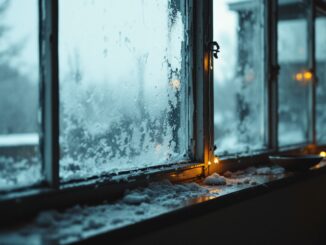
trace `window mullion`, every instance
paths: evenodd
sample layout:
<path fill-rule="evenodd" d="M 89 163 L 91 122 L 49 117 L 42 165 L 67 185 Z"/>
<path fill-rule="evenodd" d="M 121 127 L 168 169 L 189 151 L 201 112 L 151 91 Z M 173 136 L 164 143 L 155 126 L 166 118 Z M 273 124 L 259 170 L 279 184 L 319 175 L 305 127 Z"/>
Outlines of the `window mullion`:
<path fill-rule="evenodd" d="M 211 84 L 209 68 L 209 52 L 207 49 L 207 44 L 212 41 L 212 8 L 208 8 L 212 5 L 212 1 L 194 1 L 194 29 L 193 33 L 196 34 L 193 36 L 194 46 L 193 44 L 194 52 L 194 66 L 193 70 L 194 76 L 195 111 L 194 115 L 195 117 L 195 123 L 194 128 L 196 141 L 195 148 L 195 157 L 197 161 L 205 163 L 205 170 L 203 174 L 208 174 L 208 162 L 211 156 L 212 149 L 212 140 L 215 132 L 211 131 L 212 126 L 211 122 L 212 118 L 211 110 L 212 98 L 210 99 L 211 92 L 210 89 Z"/>
<path fill-rule="evenodd" d="M 265 8 L 265 19 L 266 23 L 265 42 L 267 52 L 266 55 L 266 68 L 268 83 L 267 89 L 268 97 L 268 133 L 267 137 L 268 143 L 268 147 L 272 150 L 276 151 L 278 148 L 278 75 L 279 67 L 277 55 L 277 20 L 278 13 L 277 9 L 278 3 L 277 1 L 271 1 L 267 0 Z"/>
<path fill-rule="evenodd" d="M 59 185 L 59 101 L 58 68 L 58 0 L 52 1 L 40 0 L 41 10 L 41 57 L 42 87 L 43 85 L 42 94 L 43 101 L 42 106 L 42 117 L 43 129 L 41 140 L 42 144 L 43 164 L 45 179 L 50 186 L 57 189 Z"/>
<path fill-rule="evenodd" d="M 307 29 L 308 27 L 307 33 L 308 33 L 307 37 L 308 45 L 308 57 L 309 69 L 312 74 L 313 74 L 311 88 L 310 92 L 311 94 L 310 102 L 311 104 L 309 107 L 311 111 L 309 113 L 310 130 L 309 131 L 309 141 L 313 143 L 314 144 L 316 144 L 316 71 L 315 48 L 315 6 L 314 1 L 308 1 L 308 22 Z"/>
<path fill-rule="evenodd" d="M 204 95 L 206 99 L 205 106 L 205 111 L 206 111 L 204 115 L 206 124 L 206 142 L 205 146 L 206 158 L 205 162 L 207 165 L 208 170 L 207 173 L 210 174 L 216 171 L 218 165 L 212 164 L 214 161 L 214 83 L 213 66 L 214 60 L 213 53 L 212 49 L 215 49 L 211 45 L 213 41 L 219 41 L 217 40 L 213 40 L 213 0 L 209 0 L 211 1 L 206 1 L 206 6 L 204 16 L 207 16 L 205 20 L 206 24 L 205 23 L 206 28 L 205 37 L 205 56 L 208 60 L 208 67 L 204 67 L 205 77 L 204 81 L 205 85 L 204 89 L 205 89 Z"/>

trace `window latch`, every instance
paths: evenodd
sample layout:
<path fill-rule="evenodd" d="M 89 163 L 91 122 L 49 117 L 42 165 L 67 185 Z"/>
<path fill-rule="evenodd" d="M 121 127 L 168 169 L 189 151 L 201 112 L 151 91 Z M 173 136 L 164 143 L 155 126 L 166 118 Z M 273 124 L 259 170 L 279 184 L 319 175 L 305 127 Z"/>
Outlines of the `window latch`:
<path fill-rule="evenodd" d="M 217 59 L 218 57 L 218 53 L 220 52 L 220 48 L 219 44 L 215 41 L 211 41 L 213 42 L 209 42 L 207 46 L 208 46 L 208 50 L 212 53 L 213 57 Z"/>

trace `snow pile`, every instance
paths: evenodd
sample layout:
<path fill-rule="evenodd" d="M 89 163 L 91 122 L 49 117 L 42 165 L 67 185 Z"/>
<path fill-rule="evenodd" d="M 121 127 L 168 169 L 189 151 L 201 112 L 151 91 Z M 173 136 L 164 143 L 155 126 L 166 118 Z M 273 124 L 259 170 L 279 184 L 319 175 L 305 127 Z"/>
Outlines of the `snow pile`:
<path fill-rule="evenodd" d="M 221 176 L 217 173 L 213 173 L 213 174 L 205 178 L 204 182 L 203 183 L 207 185 L 225 185 L 226 183 L 226 178 L 222 176 Z"/>
<path fill-rule="evenodd" d="M 130 204 L 134 204 L 138 205 L 142 203 L 148 203 L 150 200 L 149 196 L 147 194 L 137 193 L 129 193 L 131 194 L 127 194 L 123 199 L 125 203 Z"/>
<path fill-rule="evenodd" d="M 147 188 L 141 188 L 127 192 L 123 198 L 113 204 L 105 203 L 95 206 L 75 206 L 62 212 L 51 210 L 40 213 L 33 223 L 18 230 L 18 235 L 25 237 L 29 237 L 37 235 L 49 240 L 58 239 L 60 243 L 71 242 L 81 238 L 90 236 L 102 231 L 107 231 L 138 222 L 142 220 L 157 216 L 170 210 L 184 206 L 191 199 L 207 195 L 213 196 L 207 188 L 194 183 L 190 183 L 174 185 L 167 181 L 151 183 Z M 11 233 L 12 239 L 17 239 L 17 229 Z M 8 234 L 4 233 L 0 235 L 0 240 L 4 239 L 8 239 Z"/>
<path fill-rule="evenodd" d="M 251 167 L 244 170 L 239 170 L 235 172 L 227 171 L 222 175 L 224 176 L 217 174 L 219 173 L 214 173 L 211 175 L 205 178 L 206 179 L 202 182 L 206 185 L 215 186 L 228 186 L 226 187 L 235 186 L 247 185 L 249 184 L 253 185 L 257 184 L 256 177 L 255 178 L 256 168 Z"/>
<path fill-rule="evenodd" d="M 156 182 L 150 184 L 145 188 L 140 188 L 126 192 L 123 198 L 113 203 L 104 203 L 94 206 L 80 206 L 78 205 L 61 212 L 53 210 L 46 211 L 39 214 L 32 224 L 14 230 L 10 233 L 6 232 L 0 233 L 0 241 L 9 240 L 8 236 L 15 240 L 11 243 L 15 244 L 15 241 L 26 239 L 32 239 L 32 237 L 41 237 L 41 240 L 57 240 L 61 243 L 71 242 L 94 235 L 100 232 L 105 232 L 138 222 L 185 206 L 191 203 L 192 199 L 208 196 L 213 197 L 227 194 L 247 188 L 251 185 L 263 184 L 271 180 L 271 176 L 277 178 L 284 174 L 284 169 L 275 166 L 256 168 L 252 167 L 234 172 L 228 171 L 222 176 L 215 173 L 203 180 L 204 186 L 194 183 L 178 184 L 174 185 L 168 181 Z"/>
<path fill-rule="evenodd" d="M 242 170 L 238 170 L 234 172 L 230 171 L 227 171 L 221 176 L 215 173 L 205 179 L 204 184 L 211 185 L 225 185 L 228 187 L 233 186 L 240 186 L 244 185 L 243 189 L 247 185 L 254 185 L 261 184 L 269 180 L 268 178 L 272 176 L 277 178 L 282 177 L 285 172 L 284 168 L 277 166 L 271 166 L 273 167 L 265 166 L 257 168 L 255 167 L 250 167 L 246 169 Z"/>
<path fill-rule="evenodd" d="M 272 174 L 271 168 L 267 167 L 261 167 L 263 168 L 259 168 L 256 170 L 256 174 L 261 175 L 268 175 Z"/>
<path fill-rule="evenodd" d="M 285 173 L 285 169 L 281 167 L 277 166 L 273 166 L 275 167 L 265 167 L 257 168 L 256 170 L 256 174 L 261 175 L 280 175 Z"/>
<path fill-rule="evenodd" d="M 277 168 L 272 168 L 271 172 L 272 172 L 273 175 L 277 175 L 284 174 L 285 173 L 285 169 L 282 167 L 275 167 Z"/>

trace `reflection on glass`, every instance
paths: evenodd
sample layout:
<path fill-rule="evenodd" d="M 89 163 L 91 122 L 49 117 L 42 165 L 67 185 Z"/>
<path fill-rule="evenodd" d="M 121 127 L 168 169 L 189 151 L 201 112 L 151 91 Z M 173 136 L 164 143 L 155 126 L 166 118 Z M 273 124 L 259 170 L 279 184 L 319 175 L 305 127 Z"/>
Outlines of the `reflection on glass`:
<path fill-rule="evenodd" d="M 61 0 L 59 24 L 60 91 L 61 95 L 60 108 L 60 145 L 61 149 L 60 176 L 63 180 L 85 178 L 106 173 L 140 168 L 188 160 L 188 120 L 187 99 L 188 84 L 185 74 L 186 59 L 184 51 L 187 47 L 186 32 L 186 23 L 184 13 L 185 2 L 181 0 L 93 0 Z"/>
<path fill-rule="evenodd" d="M 317 105 L 316 109 L 317 121 L 317 142 L 321 144 L 326 144 L 326 17 L 324 16 L 316 19 L 316 63 L 318 83 L 317 84 Z"/>
<path fill-rule="evenodd" d="M 264 50 L 263 43 L 264 27 L 263 2 L 258 0 L 246 1 L 222 0 L 224 1 L 213 1 L 214 5 L 214 40 L 218 41 L 221 47 L 221 51 L 219 59 L 215 61 L 214 70 L 214 120 L 215 142 L 218 154 L 241 153 L 266 148 L 265 130 L 266 132 L 264 112 L 266 108 L 264 89 Z"/>
<path fill-rule="evenodd" d="M 0 190 L 16 188 L 37 183 L 41 180 L 41 165 L 39 160 L 38 143 L 38 127 L 37 120 L 39 79 L 38 58 L 38 0 L 12 1 L 0 1 Z"/>
<path fill-rule="evenodd" d="M 309 117 L 309 104 L 312 75 L 308 70 L 307 37 L 307 21 L 305 17 L 305 4 L 299 3 L 300 1 L 294 3 L 285 0 L 279 2 L 278 42 L 278 56 L 280 67 L 280 71 L 278 85 L 279 109 L 279 128 L 278 133 L 279 145 L 284 146 L 294 144 L 306 143 L 308 141 Z"/>

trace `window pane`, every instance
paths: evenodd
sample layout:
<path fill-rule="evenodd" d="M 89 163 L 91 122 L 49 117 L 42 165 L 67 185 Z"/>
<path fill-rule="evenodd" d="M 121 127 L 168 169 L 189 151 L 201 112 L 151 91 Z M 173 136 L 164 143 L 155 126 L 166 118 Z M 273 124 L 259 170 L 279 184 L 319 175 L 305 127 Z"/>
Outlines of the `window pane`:
<path fill-rule="evenodd" d="M 318 143 L 322 144 L 326 144 L 326 17 L 324 16 L 316 19 L 316 44 L 317 76 L 318 80 L 317 87 L 317 138 Z"/>
<path fill-rule="evenodd" d="M 278 129 L 279 145 L 281 146 L 304 143 L 308 142 L 309 132 L 309 122 L 310 114 L 309 105 L 311 85 L 311 74 L 308 70 L 307 35 L 306 5 L 298 1 L 294 3 L 284 0 L 279 3 L 278 43 L 278 60 L 281 68 L 280 71 L 278 84 L 279 102 L 279 131 Z"/>
<path fill-rule="evenodd" d="M 37 120 L 39 79 L 38 40 L 38 0 L 12 1 L 8 1 L 0 0 L 0 114 L 0 190 L 34 184 L 41 180 L 41 167 L 38 148 L 38 125 Z"/>
<path fill-rule="evenodd" d="M 176 162 L 189 159 L 188 152 L 188 89 L 185 52 L 187 45 L 186 35 L 187 31 L 186 18 L 184 14 L 185 1 L 178 0 L 60 0 L 59 34 L 60 82 L 60 116 L 61 120 L 60 143 L 61 148 L 60 177 L 65 180 L 88 177 L 104 173 L 134 169 Z"/>
<path fill-rule="evenodd" d="M 214 40 L 218 41 L 221 47 L 221 51 L 219 59 L 215 60 L 214 71 L 214 120 L 215 142 L 218 154 L 224 154 L 246 152 L 266 148 L 266 143 L 265 132 L 267 131 L 265 124 L 266 98 L 265 94 L 264 61 L 264 27 L 263 2 L 258 0 L 246 1 L 222 0 L 224 1 L 213 1 L 214 5 Z"/>

